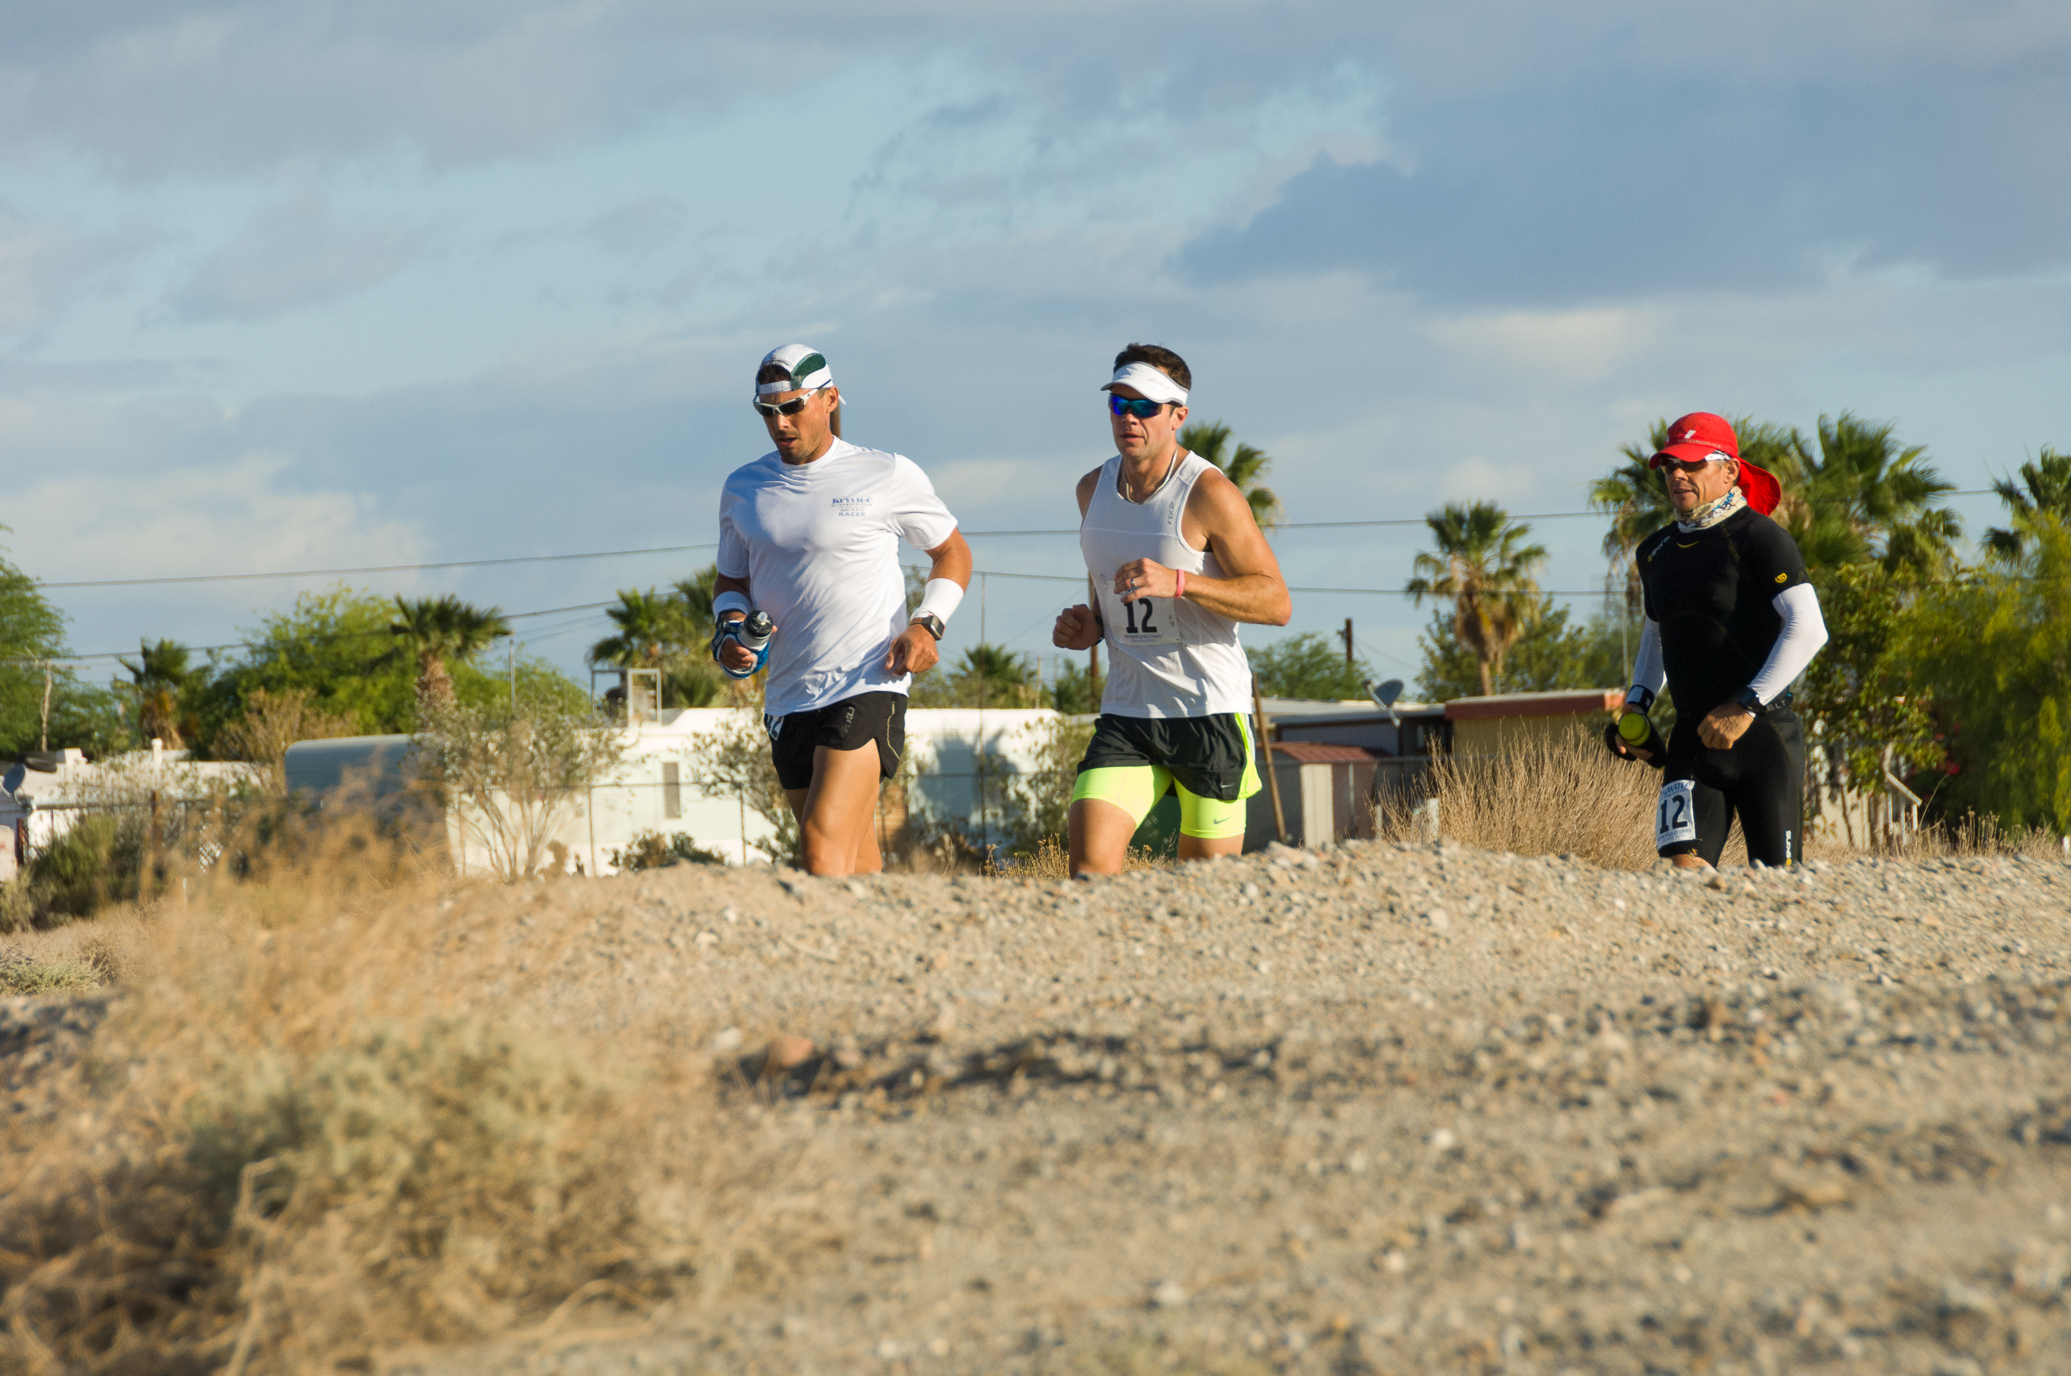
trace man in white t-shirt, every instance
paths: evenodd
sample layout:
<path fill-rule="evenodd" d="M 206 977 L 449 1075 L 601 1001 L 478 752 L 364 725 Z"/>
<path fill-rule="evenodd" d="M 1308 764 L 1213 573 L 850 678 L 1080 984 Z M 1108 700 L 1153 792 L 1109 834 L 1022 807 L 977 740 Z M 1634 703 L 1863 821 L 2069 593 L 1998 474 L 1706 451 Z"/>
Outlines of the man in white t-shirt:
<path fill-rule="evenodd" d="M 874 819 L 880 782 L 896 773 L 904 747 L 904 715 L 911 677 L 938 662 L 937 644 L 969 581 L 973 559 L 954 519 L 917 465 L 901 455 L 856 446 L 840 439 L 840 394 L 822 353 L 794 343 L 767 354 L 757 374 L 755 403 L 776 449 L 731 473 L 722 490 L 714 615 L 723 632 L 714 642 L 715 658 L 733 674 L 753 670 L 757 655 L 727 633 L 755 609 L 768 613 L 776 628 L 768 649 L 765 714 L 780 784 L 802 829 L 805 869 L 814 874 L 838 875 L 882 869 Z M 897 547 L 902 539 L 928 552 L 933 567 L 920 605 L 909 618 Z"/>

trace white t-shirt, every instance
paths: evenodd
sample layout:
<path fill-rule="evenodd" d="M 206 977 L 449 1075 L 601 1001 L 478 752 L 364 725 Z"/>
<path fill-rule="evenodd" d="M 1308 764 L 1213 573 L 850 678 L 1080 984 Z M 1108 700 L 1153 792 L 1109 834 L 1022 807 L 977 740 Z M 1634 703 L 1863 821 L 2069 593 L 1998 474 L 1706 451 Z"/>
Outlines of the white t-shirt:
<path fill-rule="evenodd" d="M 752 603 L 774 620 L 764 712 L 772 717 L 811 710 L 869 691 L 908 692 L 910 675 L 890 675 L 882 666 L 891 641 L 907 626 L 905 583 L 896 550 L 901 539 L 925 551 L 941 546 L 957 525 L 920 468 L 904 456 L 856 446 L 836 438 L 825 455 L 807 464 L 786 464 L 774 451 L 732 472 L 722 489 L 718 571 L 749 582 Z"/>

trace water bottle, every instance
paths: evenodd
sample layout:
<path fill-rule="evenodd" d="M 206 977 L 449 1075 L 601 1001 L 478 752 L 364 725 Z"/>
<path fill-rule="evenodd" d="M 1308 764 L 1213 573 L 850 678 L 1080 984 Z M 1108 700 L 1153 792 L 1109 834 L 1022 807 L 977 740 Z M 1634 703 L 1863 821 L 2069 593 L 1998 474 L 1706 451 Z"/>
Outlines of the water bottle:
<path fill-rule="evenodd" d="M 767 612 L 757 608 L 746 618 L 739 631 L 739 641 L 746 649 L 760 657 L 769 643 L 774 631 L 773 620 Z"/>

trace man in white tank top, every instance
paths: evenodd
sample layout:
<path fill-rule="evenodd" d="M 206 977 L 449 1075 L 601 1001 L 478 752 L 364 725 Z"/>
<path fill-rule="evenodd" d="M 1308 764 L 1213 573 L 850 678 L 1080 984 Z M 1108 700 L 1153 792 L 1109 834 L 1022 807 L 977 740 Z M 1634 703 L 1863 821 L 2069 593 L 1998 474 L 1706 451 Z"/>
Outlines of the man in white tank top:
<path fill-rule="evenodd" d="M 1079 767 L 1068 819 L 1071 873 L 1120 873 L 1132 834 L 1168 787 L 1177 791 L 1181 810 L 1180 859 L 1201 859 L 1240 851 L 1247 799 L 1260 788 L 1247 716 L 1252 697 L 1249 665 L 1238 642 L 1238 623 L 1286 625 L 1292 606 L 1279 566 L 1242 493 L 1217 468 L 1178 446 L 1192 376 L 1181 357 L 1161 346 L 1131 344 L 1116 357 L 1113 378 L 1106 386 L 1116 455 L 1080 480 L 1081 546 L 1089 572 L 1090 602 L 1065 609 L 1056 621 L 1052 643 L 1076 651 L 1106 642 L 1112 664 L 1093 738 Z"/>

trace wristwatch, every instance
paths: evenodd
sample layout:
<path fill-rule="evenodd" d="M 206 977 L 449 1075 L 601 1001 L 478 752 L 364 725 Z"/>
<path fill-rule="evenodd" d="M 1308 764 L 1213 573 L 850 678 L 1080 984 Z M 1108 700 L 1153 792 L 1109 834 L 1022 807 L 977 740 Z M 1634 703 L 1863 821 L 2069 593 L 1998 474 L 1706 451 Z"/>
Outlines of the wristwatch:
<path fill-rule="evenodd" d="M 939 642 L 946 635 L 946 624 L 940 617 L 930 613 L 919 613 L 910 618 L 909 625 L 918 625 L 928 632 L 935 641 Z"/>
<path fill-rule="evenodd" d="M 1752 687 L 1748 686 L 1743 688 L 1735 699 L 1736 704 L 1753 716 L 1760 716 L 1765 710 L 1760 698 Z"/>

